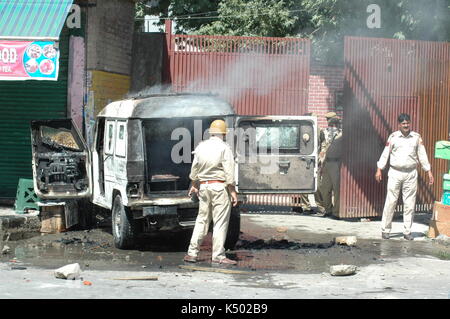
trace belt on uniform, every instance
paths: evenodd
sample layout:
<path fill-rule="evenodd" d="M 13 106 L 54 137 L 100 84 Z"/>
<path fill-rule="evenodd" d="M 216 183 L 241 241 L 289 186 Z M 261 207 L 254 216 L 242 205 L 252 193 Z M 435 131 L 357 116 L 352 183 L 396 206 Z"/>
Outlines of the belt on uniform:
<path fill-rule="evenodd" d="M 205 184 L 220 183 L 224 183 L 224 181 L 218 180 L 209 180 L 205 181 L 200 181 L 200 184 Z"/>
<path fill-rule="evenodd" d="M 400 168 L 392 166 L 389 166 L 393 169 L 401 172 L 405 172 L 408 173 L 413 171 L 417 169 L 417 167 L 407 168 Z"/>

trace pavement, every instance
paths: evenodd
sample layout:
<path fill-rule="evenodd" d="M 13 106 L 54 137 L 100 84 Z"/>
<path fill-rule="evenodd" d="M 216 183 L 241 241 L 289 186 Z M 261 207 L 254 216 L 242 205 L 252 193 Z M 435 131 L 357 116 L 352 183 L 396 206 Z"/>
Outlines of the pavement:
<path fill-rule="evenodd" d="M 281 216 L 292 215 L 297 216 L 293 221 L 304 230 L 309 230 L 311 234 L 328 236 L 338 230 L 340 235 L 355 235 L 359 238 L 380 238 L 380 218 L 364 218 L 351 221 L 320 217 L 313 218 L 306 214 L 294 214 L 289 207 L 272 207 L 267 213 L 284 213 L 278 218 L 274 216 L 267 221 L 264 220 L 264 211 L 261 211 L 261 207 L 254 207 L 251 208 L 259 214 L 250 214 L 250 216 L 264 225 L 265 221 L 270 226 L 281 227 L 286 226 L 286 219 Z M 41 225 L 39 211 L 32 210 L 22 214 L 15 213 L 14 206 L 0 205 L 0 241 L 4 240 L 9 233 L 11 240 L 26 239 L 39 233 Z M 427 236 L 431 214 L 416 214 L 412 230 L 415 240 L 422 240 L 427 238 Z M 392 231 L 395 235 L 393 239 L 402 239 L 403 226 L 401 214 L 396 214 L 393 221 L 393 227 Z"/>
<path fill-rule="evenodd" d="M 30 211 L 26 213 L 22 214 L 17 214 L 13 206 L 6 206 L 2 205 L 4 206 L 0 206 L 0 241 L 5 240 L 8 235 L 10 240 L 15 240 L 28 238 L 28 237 L 33 235 L 37 232 L 39 232 L 40 226 L 39 211 Z"/>

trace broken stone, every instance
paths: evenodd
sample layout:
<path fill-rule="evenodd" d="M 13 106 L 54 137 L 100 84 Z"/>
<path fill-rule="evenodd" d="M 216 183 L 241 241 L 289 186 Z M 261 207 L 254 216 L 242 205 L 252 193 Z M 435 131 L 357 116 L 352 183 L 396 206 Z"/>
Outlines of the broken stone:
<path fill-rule="evenodd" d="M 347 276 L 352 275 L 356 273 L 357 267 L 353 265 L 333 265 L 335 266 L 330 266 L 330 274 L 333 276 Z"/>
<path fill-rule="evenodd" d="M 335 240 L 336 244 L 343 245 L 352 246 L 356 245 L 357 240 L 356 236 L 338 236 L 340 237 L 336 237 Z"/>
<path fill-rule="evenodd" d="M 446 235 L 442 234 L 438 236 L 435 239 L 435 241 L 443 245 L 450 245 L 450 237 Z"/>
<path fill-rule="evenodd" d="M 5 245 L 2 250 L 2 254 L 5 255 L 10 253 L 10 247 L 6 245 Z"/>
<path fill-rule="evenodd" d="M 278 227 L 276 228 L 277 232 L 282 233 L 283 233 L 287 232 L 288 228 L 283 226 Z"/>
<path fill-rule="evenodd" d="M 74 280 L 79 278 L 81 273 L 80 265 L 77 263 L 73 263 L 75 264 L 70 264 L 62 267 L 58 269 L 54 272 L 56 278 L 71 280 Z"/>

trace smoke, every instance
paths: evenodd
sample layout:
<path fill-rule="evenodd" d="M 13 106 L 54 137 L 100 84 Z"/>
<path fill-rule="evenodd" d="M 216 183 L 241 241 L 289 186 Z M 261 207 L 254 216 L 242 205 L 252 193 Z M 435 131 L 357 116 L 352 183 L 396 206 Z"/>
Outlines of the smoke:
<path fill-rule="evenodd" d="M 165 84 L 160 84 L 149 87 L 146 87 L 143 89 L 137 92 L 130 92 L 126 95 L 125 99 L 136 99 L 146 97 L 144 96 L 159 94 L 171 93 L 171 85 Z"/>
<path fill-rule="evenodd" d="M 280 87 L 298 89 L 291 80 L 298 77 L 299 68 L 297 67 L 298 55 L 285 54 L 281 55 L 260 54 L 256 52 L 247 52 L 249 53 L 233 54 L 228 60 L 229 62 L 222 65 L 207 63 L 202 67 L 207 71 L 209 76 L 200 77 L 187 85 L 186 90 L 190 92 L 207 92 L 217 94 L 229 101 L 234 101 L 250 90 L 258 96 L 263 96 L 268 95 L 272 91 Z"/>

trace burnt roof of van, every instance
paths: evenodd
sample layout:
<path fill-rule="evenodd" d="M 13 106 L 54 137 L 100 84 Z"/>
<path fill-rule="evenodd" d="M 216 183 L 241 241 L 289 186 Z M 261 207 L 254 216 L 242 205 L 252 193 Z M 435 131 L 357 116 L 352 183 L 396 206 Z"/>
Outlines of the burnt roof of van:
<path fill-rule="evenodd" d="M 231 105 L 224 100 L 216 96 L 209 94 L 173 93 L 167 94 L 154 94 L 143 97 L 112 102 L 106 106 L 103 110 L 99 112 L 98 117 L 129 118 L 162 118 L 185 117 L 205 117 L 233 115 L 235 113 Z"/>

